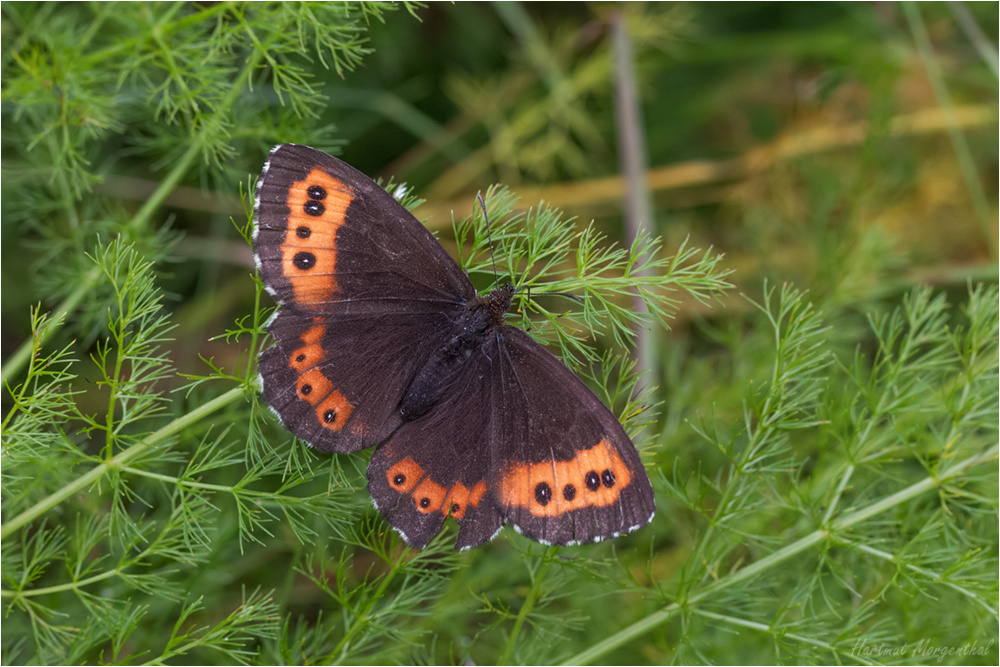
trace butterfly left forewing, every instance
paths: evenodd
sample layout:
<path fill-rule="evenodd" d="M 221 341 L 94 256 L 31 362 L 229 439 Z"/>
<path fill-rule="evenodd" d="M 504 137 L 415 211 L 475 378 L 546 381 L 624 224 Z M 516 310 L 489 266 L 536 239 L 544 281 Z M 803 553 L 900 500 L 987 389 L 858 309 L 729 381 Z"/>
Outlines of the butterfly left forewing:
<path fill-rule="evenodd" d="M 284 143 L 272 151 L 258 183 L 255 204 L 254 250 L 263 283 L 277 301 L 308 313 L 324 314 L 335 303 L 349 303 L 352 309 L 404 314 L 417 310 L 424 312 L 464 303 L 476 294 L 464 273 L 430 233 L 401 204 L 368 177 L 335 157 L 305 146 Z"/>

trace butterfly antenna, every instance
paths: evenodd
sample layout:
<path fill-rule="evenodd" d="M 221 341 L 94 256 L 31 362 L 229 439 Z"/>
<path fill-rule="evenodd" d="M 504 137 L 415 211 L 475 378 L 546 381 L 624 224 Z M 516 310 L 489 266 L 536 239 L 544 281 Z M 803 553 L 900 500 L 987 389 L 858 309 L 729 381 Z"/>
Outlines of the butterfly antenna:
<path fill-rule="evenodd" d="M 551 292 L 549 293 L 545 293 L 545 296 L 556 296 L 568 298 L 580 303 L 584 303 L 584 299 L 581 296 L 574 294 L 562 292 Z"/>
<path fill-rule="evenodd" d="M 495 279 L 495 283 L 499 285 L 499 280 L 495 262 L 495 257 L 493 252 L 493 248 L 489 220 L 487 211 L 485 201 L 481 193 L 477 193 L 477 199 L 483 211 L 487 232 L 491 258 Z"/>

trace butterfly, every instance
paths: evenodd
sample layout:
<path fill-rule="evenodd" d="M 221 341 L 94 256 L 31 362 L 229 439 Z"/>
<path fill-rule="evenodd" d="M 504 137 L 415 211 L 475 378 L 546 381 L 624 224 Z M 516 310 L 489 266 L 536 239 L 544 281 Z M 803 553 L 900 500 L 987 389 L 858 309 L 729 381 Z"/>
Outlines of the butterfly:
<path fill-rule="evenodd" d="M 280 307 L 267 327 L 275 344 L 261 353 L 258 366 L 264 399 L 287 429 L 319 451 L 344 453 L 377 446 L 368 466 L 368 490 L 377 509 L 411 546 L 422 548 L 438 533 L 449 516 L 459 524 L 455 548 L 468 549 L 494 538 L 507 522 L 524 535 L 545 544 L 589 543 L 632 531 L 650 522 L 655 511 L 653 490 L 637 451 L 614 414 L 565 365 L 522 330 L 503 323 L 515 292 L 509 284 L 480 297 L 465 273 L 421 223 L 377 183 L 337 158 L 304 145 L 284 144 L 272 149 L 256 187 L 253 245 L 259 276 Z"/>

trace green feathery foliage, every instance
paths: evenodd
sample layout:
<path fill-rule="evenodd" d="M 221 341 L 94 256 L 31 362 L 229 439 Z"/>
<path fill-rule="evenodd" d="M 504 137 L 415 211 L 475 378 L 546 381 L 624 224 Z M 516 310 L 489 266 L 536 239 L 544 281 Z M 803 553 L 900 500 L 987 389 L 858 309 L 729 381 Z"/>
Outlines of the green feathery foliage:
<path fill-rule="evenodd" d="M 422 25 L 390 3 L 8 3 L 3 5 L 4 315 L 0 659 L 7 664 L 351 664 L 997 663 L 999 293 L 994 272 L 942 288 L 916 285 L 886 228 L 868 224 L 877 201 L 896 197 L 906 172 L 874 138 L 860 160 L 794 158 L 771 172 L 760 203 L 741 199 L 738 225 L 718 235 L 734 249 L 748 248 L 763 279 L 734 257 L 695 249 L 731 211 L 720 207 L 702 227 L 672 217 L 666 240 L 645 236 L 623 244 L 602 220 L 574 219 L 555 206 L 517 198 L 522 175 L 591 177 L 610 152 L 602 99 L 612 88 L 609 44 L 590 28 L 547 32 L 519 5 L 405 7 L 413 15 L 467 17 L 465 54 L 487 52 L 496 23 L 512 36 L 512 65 L 493 77 L 446 67 L 442 85 L 461 114 L 448 124 L 403 99 L 428 86 L 408 68 L 370 67 L 376 46 L 416 60 L 418 50 L 404 38 Z M 362 144 L 379 114 L 342 114 L 335 129 L 328 109 L 370 104 L 456 163 L 417 195 L 450 196 L 494 172 L 512 184 L 486 194 L 490 233 L 479 210 L 453 221 L 454 253 L 481 292 L 500 279 L 518 289 L 510 319 L 561 356 L 619 416 L 643 453 L 657 494 L 657 518 L 636 534 L 594 545 L 547 548 L 507 530 L 483 548 L 456 554 L 454 521 L 421 552 L 406 547 L 370 505 L 365 474 L 369 453 L 318 455 L 280 428 L 259 395 L 255 368 L 274 306 L 249 266 L 252 184 L 272 143 Z M 742 39 L 697 35 L 695 6 L 631 15 L 642 64 L 697 36 L 704 59 L 739 59 L 775 43 L 779 52 L 834 59 L 843 72 L 864 61 L 862 82 L 876 93 L 895 86 L 897 42 L 883 39 L 865 8 L 850 17 L 862 36 L 828 20 L 813 32 Z M 639 375 L 629 353 L 636 325 L 662 332 L 669 324 L 672 338 L 658 344 L 664 388 Z M 651 124 L 650 144 L 673 147 L 665 126 L 702 115 L 716 89 L 702 90 L 689 107 L 670 85 L 671 104 Z M 921 59 L 935 58 L 922 23 L 926 6 L 905 7 Z M 971 218 L 996 209 L 995 194 L 977 187 Z M 958 151 L 964 176 L 983 159 L 967 143 Z M 751 296 L 730 299 L 735 279 Z M 243 199 L 201 198 L 203 189 Z M 810 291 L 774 279 L 787 273 Z"/>

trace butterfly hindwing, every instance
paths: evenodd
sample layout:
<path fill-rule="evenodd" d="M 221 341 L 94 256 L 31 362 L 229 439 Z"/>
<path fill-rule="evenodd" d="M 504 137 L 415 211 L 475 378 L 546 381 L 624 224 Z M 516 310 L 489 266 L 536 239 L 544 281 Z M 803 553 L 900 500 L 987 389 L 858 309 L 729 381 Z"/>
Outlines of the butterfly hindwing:
<path fill-rule="evenodd" d="M 294 309 L 283 308 L 268 327 L 277 344 L 262 353 L 259 364 L 264 396 L 289 430 L 321 451 L 347 452 L 373 446 L 384 440 L 402 421 L 398 405 L 411 380 L 435 347 L 441 345 L 451 332 L 450 322 L 440 313 L 400 315 L 396 314 L 351 314 L 336 304 L 330 317 L 305 315 Z"/>
<path fill-rule="evenodd" d="M 424 417 L 405 424 L 374 454 L 369 469 L 369 489 L 379 509 L 410 544 L 423 547 L 450 515 L 460 524 L 456 548 L 475 547 L 491 538 L 506 521 L 530 538 L 549 544 L 587 543 L 626 533 L 650 522 L 654 511 L 653 493 L 639 456 L 618 421 L 585 385 L 556 358 L 518 329 L 503 325 L 492 340 L 470 358 L 444 400 Z"/>
<path fill-rule="evenodd" d="M 503 424 L 496 429 L 494 447 L 506 457 L 491 485 L 506 520 L 526 536 L 544 543 L 560 544 L 593 542 L 630 532 L 650 522 L 655 510 L 654 493 L 638 453 L 615 415 L 560 361 L 520 329 L 504 326 L 499 351 L 497 390 L 503 391 Z"/>
<path fill-rule="evenodd" d="M 482 354 L 473 354 L 452 384 L 446 397 L 425 416 L 404 424 L 390 439 L 376 450 L 369 465 L 369 491 L 377 507 L 409 544 L 422 548 L 439 531 L 446 517 L 453 517 L 460 525 L 457 547 L 478 545 L 490 539 L 503 526 L 503 519 L 493 496 L 487 492 L 489 476 L 494 464 L 491 448 L 487 446 L 491 422 L 481 412 L 491 401 L 486 380 L 490 371 L 490 361 Z"/>

